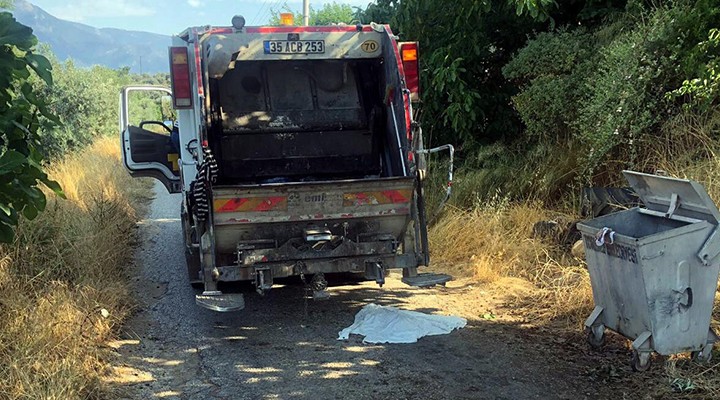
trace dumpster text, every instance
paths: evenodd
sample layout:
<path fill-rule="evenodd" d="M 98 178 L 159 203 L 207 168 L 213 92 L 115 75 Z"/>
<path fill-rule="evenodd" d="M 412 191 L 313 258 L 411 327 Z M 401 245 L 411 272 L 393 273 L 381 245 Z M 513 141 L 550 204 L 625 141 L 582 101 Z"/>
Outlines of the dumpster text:
<path fill-rule="evenodd" d="M 595 241 L 595 237 L 590 235 L 583 235 L 583 238 L 586 249 L 607 254 L 607 255 L 618 258 L 622 260 L 637 264 L 637 256 L 636 249 L 631 247 L 617 244 L 612 244 L 606 243 L 602 246 L 598 246 Z"/>

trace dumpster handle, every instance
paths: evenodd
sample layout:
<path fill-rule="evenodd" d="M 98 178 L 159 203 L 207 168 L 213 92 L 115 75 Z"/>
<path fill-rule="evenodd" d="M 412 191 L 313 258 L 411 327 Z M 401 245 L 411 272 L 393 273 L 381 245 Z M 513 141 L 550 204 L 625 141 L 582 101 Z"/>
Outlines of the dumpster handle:
<path fill-rule="evenodd" d="M 716 227 L 710 236 L 706 241 L 700 250 L 697 256 L 700 259 L 704 266 L 709 266 L 720 254 L 720 228 Z"/>
<path fill-rule="evenodd" d="M 613 244 L 614 242 L 615 231 L 608 227 L 604 227 L 595 235 L 595 242 L 597 246 L 602 247 L 606 242 L 606 236 L 608 244 Z"/>
<path fill-rule="evenodd" d="M 688 287 L 684 291 L 680 292 L 681 295 L 685 294 L 687 297 L 687 299 L 684 303 L 681 299 L 678 304 L 680 309 L 684 311 L 692 307 L 693 303 L 693 293 L 692 289 Z"/>

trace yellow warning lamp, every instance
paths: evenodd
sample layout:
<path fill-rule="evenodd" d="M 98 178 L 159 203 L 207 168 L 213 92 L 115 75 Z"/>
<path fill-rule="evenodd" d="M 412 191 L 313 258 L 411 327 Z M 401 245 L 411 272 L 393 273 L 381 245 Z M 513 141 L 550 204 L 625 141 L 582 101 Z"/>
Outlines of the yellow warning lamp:
<path fill-rule="evenodd" d="M 280 24 L 284 26 L 290 26 L 294 25 L 294 17 L 293 13 L 280 13 Z"/>

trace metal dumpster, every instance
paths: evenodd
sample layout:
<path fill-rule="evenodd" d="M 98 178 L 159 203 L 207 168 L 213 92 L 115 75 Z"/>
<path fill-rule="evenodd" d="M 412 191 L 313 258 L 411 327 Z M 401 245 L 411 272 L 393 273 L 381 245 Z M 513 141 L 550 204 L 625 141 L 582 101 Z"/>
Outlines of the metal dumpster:
<path fill-rule="evenodd" d="M 634 208 L 579 223 L 577 228 L 582 232 L 595 307 L 585 323 L 589 342 L 595 348 L 603 344 L 605 327 L 617 332 L 633 341 L 632 368 L 637 371 L 646 370 L 650 364 L 650 355 L 654 351 L 662 355 L 690 352 L 695 359 L 709 361 L 714 343 L 719 337 L 709 328 L 720 266 L 720 233 L 718 227 L 720 212 L 701 185 L 693 181 L 627 171 L 623 171 L 624 176 L 645 204 L 645 208 Z"/>

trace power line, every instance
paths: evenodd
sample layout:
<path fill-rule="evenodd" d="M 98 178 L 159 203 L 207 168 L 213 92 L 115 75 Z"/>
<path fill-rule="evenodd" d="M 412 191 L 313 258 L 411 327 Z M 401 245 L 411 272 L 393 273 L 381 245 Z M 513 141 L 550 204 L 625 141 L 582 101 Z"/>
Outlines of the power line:
<path fill-rule="evenodd" d="M 263 0 L 263 3 L 259 8 L 252 20 L 251 25 L 255 25 L 256 24 L 261 13 L 263 9 L 268 4 L 268 0 Z"/>
<path fill-rule="evenodd" d="M 278 0 L 274 5 L 266 10 L 267 14 L 268 12 L 268 17 L 272 15 L 270 13 L 274 10 L 281 10 L 283 6 L 287 6 L 287 2 L 283 0 Z"/>

